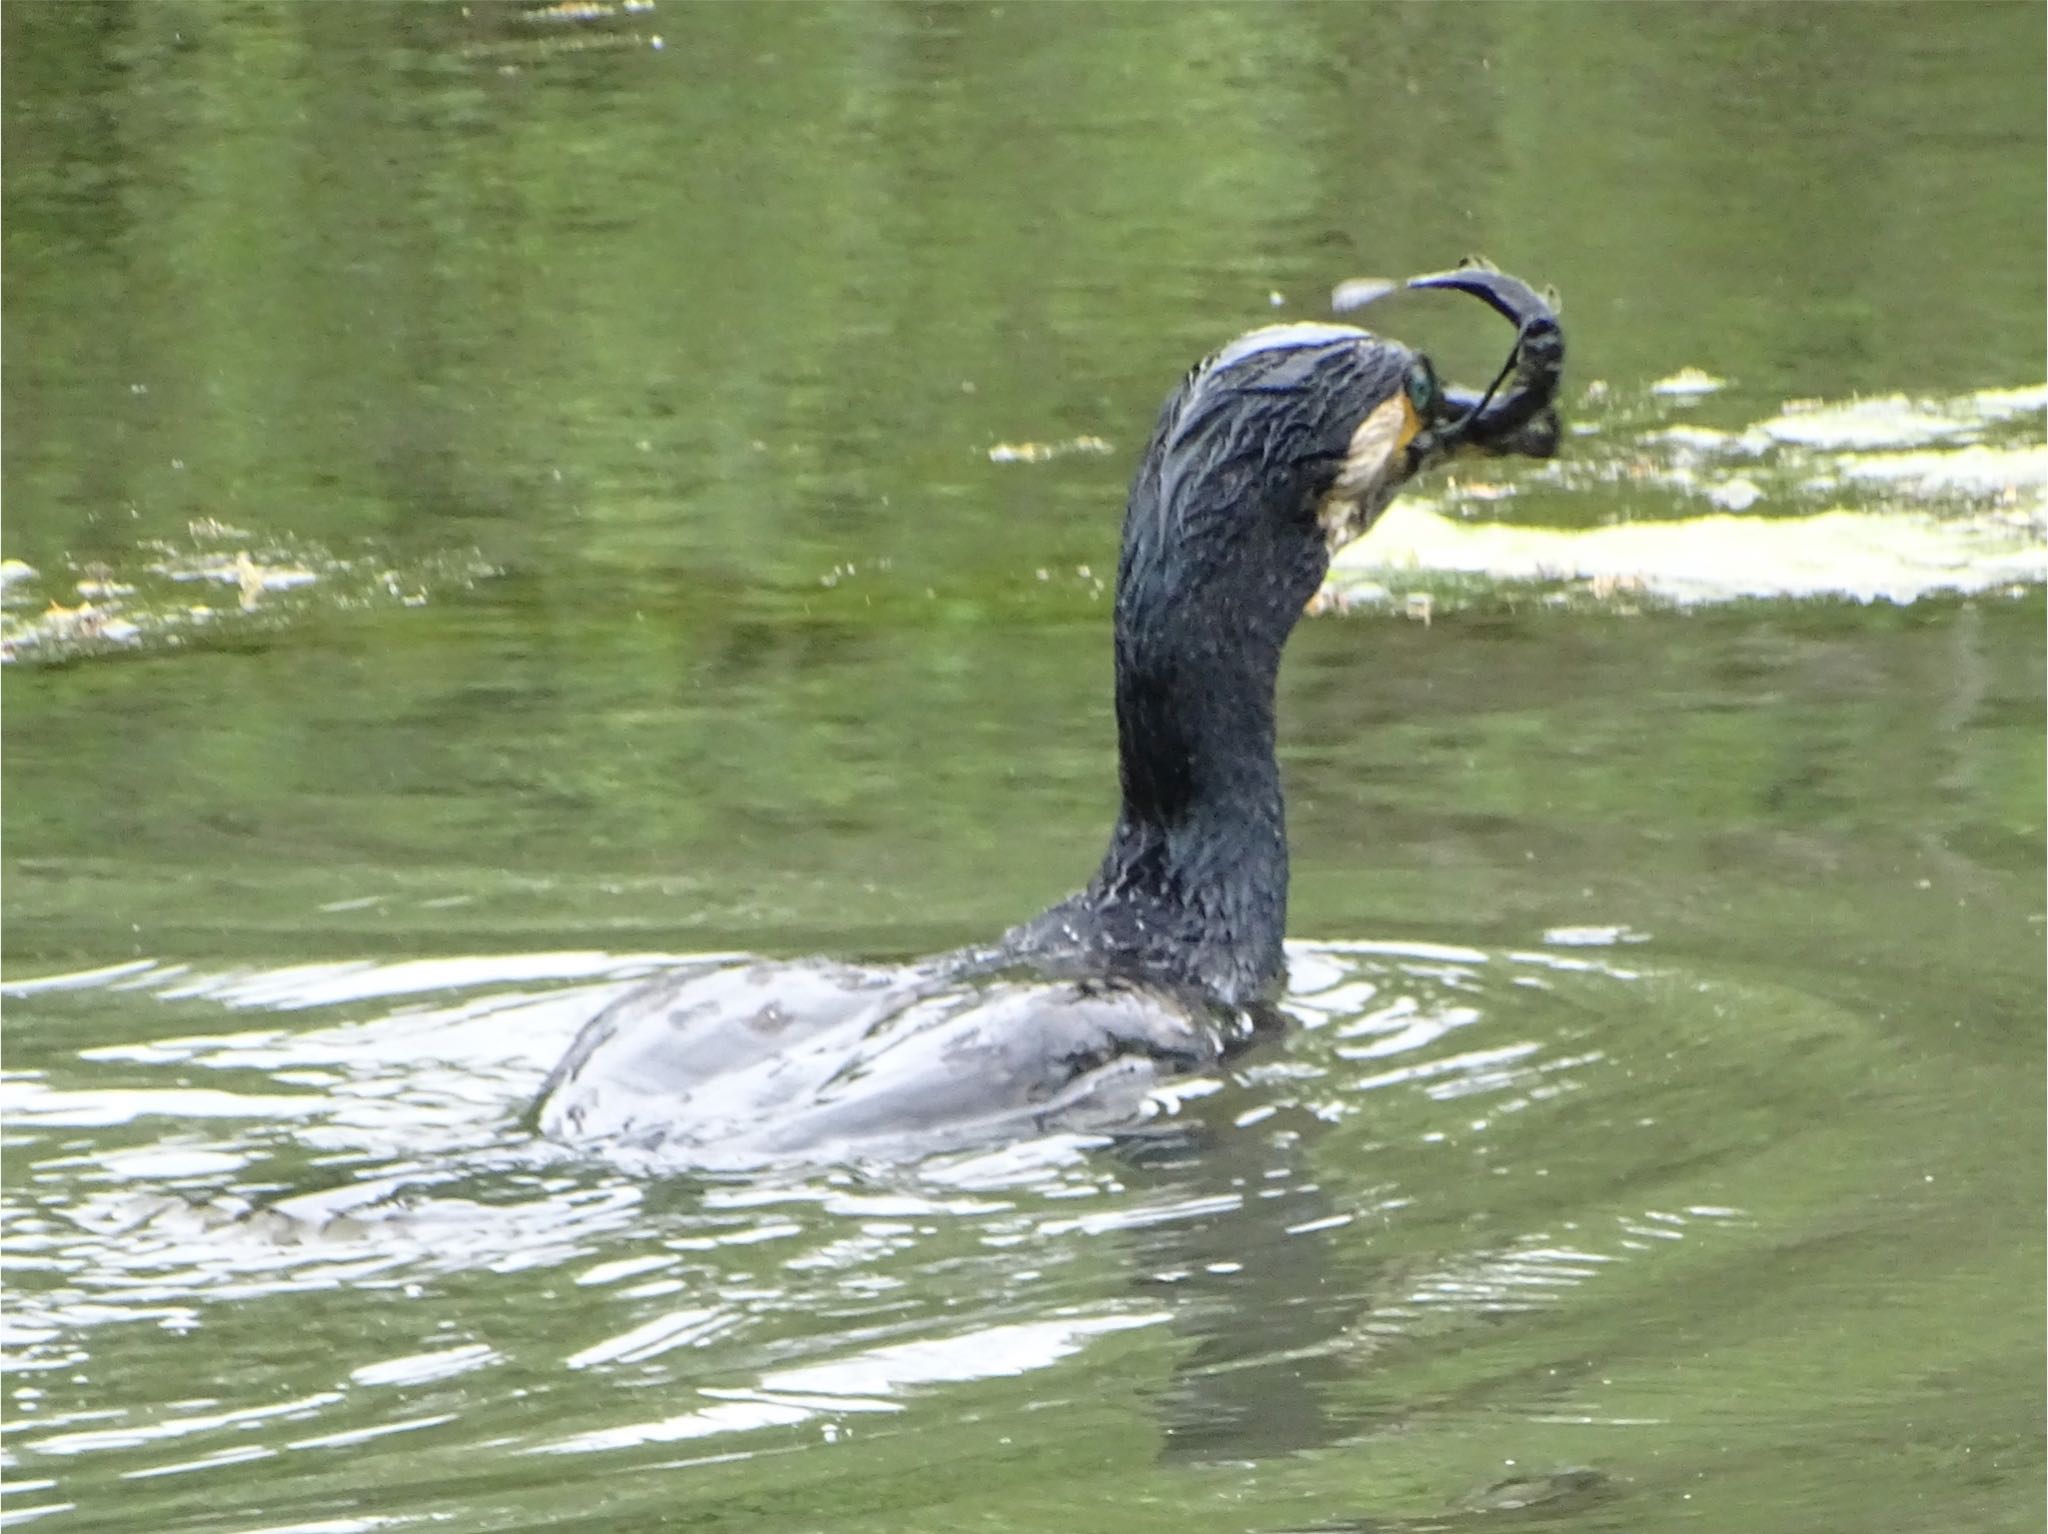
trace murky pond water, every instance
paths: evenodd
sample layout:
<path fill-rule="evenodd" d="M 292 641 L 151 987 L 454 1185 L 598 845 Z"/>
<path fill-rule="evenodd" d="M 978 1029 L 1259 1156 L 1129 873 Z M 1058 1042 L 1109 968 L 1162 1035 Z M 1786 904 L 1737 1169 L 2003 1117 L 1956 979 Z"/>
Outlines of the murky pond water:
<path fill-rule="evenodd" d="M 442 1528 L 2039 1529 L 2042 1479 L 2043 26 L 2037 7 L 944 8 L 36 5 L 16 0 L 5 23 L 6 1448 L 4 1521 L 104 1531 Z M 670 959 L 734 952 L 906 956 L 983 938 L 1074 886 L 1093 865 L 1115 798 L 1105 625 L 1122 485 L 1161 395 L 1204 350 L 1265 318 L 1317 317 L 1335 281 L 1442 266 L 1477 248 L 1566 295 L 1574 434 L 1558 462 L 1430 483 L 1348 556 L 1291 650 L 1280 706 L 1296 866 L 1290 1035 L 1173 1094 L 1136 1136 L 1052 1139 L 899 1164 L 648 1178 L 534 1139 L 521 1116 L 544 1071 L 605 998 Z M 1497 321 L 1410 297 L 1370 316 L 1469 379 L 1498 357 Z"/>

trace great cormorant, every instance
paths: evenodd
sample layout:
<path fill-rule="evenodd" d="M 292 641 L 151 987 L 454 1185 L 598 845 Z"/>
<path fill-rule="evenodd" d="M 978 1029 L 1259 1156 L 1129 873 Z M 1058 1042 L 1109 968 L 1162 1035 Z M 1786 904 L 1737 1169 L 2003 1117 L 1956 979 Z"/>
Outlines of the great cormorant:
<path fill-rule="evenodd" d="M 1113 626 L 1122 808 L 1100 867 L 1088 887 L 989 945 L 910 965 L 866 966 L 816 960 L 692 966 L 641 984 L 586 1026 L 542 1089 L 537 1122 L 551 1136 L 687 1166 L 738 1166 L 775 1158 L 839 1159 L 919 1153 L 1062 1127 L 1104 1129 L 1131 1122 L 1161 1079 L 1215 1065 L 1278 1021 L 1272 1005 L 1283 987 L 1288 858 L 1274 730 L 1275 682 L 1284 645 L 1338 548 L 1366 532 L 1409 478 L 1459 453 L 1552 455 L 1561 432 L 1554 403 L 1565 349 L 1553 306 L 1516 278 L 1473 266 L 1409 282 L 1473 292 L 1517 324 L 1515 351 L 1484 393 L 1442 387 L 1427 356 L 1348 324 L 1287 324 L 1248 332 L 1196 366 L 1167 399 L 1133 481 L 1123 531 Z"/>

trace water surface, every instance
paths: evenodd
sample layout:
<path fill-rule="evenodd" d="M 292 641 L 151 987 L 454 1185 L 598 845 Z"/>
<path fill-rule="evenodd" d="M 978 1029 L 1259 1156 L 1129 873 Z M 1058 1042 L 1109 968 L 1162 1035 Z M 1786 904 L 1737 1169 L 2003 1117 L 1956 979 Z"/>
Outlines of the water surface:
<path fill-rule="evenodd" d="M 2042 1525 L 2043 21 L 2033 7 L 678 7 L 54 5 L 15 2 L 4 22 L 6 934 L 6 1521 L 101 1530 L 1092 1528 L 1248 1530 L 2038 1528 Z M 1348 556 L 1291 651 L 1280 706 L 1295 859 L 1292 1036 L 1165 1100 L 1143 1133 L 1112 1144 L 1068 1137 L 902 1164 L 649 1179 L 532 1139 L 520 1112 L 575 1028 L 618 989 L 669 960 L 728 952 L 904 956 L 980 939 L 1070 889 L 1094 863 L 1114 802 L 1106 623 L 1121 488 L 1161 396 L 1192 360 L 1253 323 L 1318 317 L 1338 280 L 1439 267 L 1476 249 L 1566 295 L 1574 434 L 1560 460 L 1433 481 Z M 1412 297 L 1366 312 L 1467 380 L 1498 364 L 1502 329 L 1475 305 Z"/>

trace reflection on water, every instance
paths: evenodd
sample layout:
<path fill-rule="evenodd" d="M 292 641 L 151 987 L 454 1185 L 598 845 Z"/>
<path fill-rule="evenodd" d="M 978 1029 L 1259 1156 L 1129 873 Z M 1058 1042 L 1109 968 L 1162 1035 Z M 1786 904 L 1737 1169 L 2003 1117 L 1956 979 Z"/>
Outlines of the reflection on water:
<path fill-rule="evenodd" d="M 2042 169 L 2039 7 L 1798 7 L 1408 6 L 196 5 L 0 5 L 6 283 L 0 649 L 6 650 L 5 1523 L 133 1534 L 567 1527 L 1444 1530 L 2041 1528 Z M 895 959 L 987 938 L 1086 876 L 1114 801 L 1106 624 L 1124 482 L 1164 391 L 1194 359 L 1257 323 L 1314 319 L 1347 274 L 1438 269 L 1476 248 L 1564 293 L 1573 433 L 1558 460 L 1438 480 L 1361 545 L 1291 649 L 1280 705 L 1295 884 L 1293 1034 L 1162 1095 L 1139 1133 L 1038 1138 L 924 1162 L 644 1178 L 531 1137 L 520 1113 L 562 1045 L 608 996 L 685 953 Z M 1494 317 L 1397 294 L 1372 319 L 1467 381 L 1499 363 Z"/>
<path fill-rule="evenodd" d="M 753 1389 L 701 1390 L 713 1404 L 663 1420 L 601 1429 L 533 1447 L 533 1452 L 573 1453 L 619 1449 L 800 1423 L 812 1418 L 904 1410 L 894 1398 L 912 1387 L 1016 1376 L 1052 1365 L 1079 1350 L 1094 1336 L 1164 1322 L 1168 1313 L 1155 1313 L 995 1326 L 946 1337 L 887 1345 L 845 1359 L 769 1373 Z"/>
<path fill-rule="evenodd" d="M 1782 1146 L 1692 1121 L 1672 1166 L 1654 1151 L 1701 1096 L 1740 1105 L 1744 1076 L 1772 1071 L 1790 1113 L 1863 1134 L 1838 1088 L 1885 1052 L 1877 1034 L 1810 999 L 1669 971 L 1646 945 L 1576 931 L 1564 947 L 1511 952 L 1369 941 L 1293 947 L 1295 1034 L 1251 1054 L 1224 1082 L 1162 1100 L 1173 1138 L 1053 1139 L 928 1161 L 652 1184 L 523 1136 L 517 1121 L 543 1071 L 587 1015 L 656 960 L 576 954 L 207 973 L 155 963 L 9 983 L 13 1004 L 162 1014 L 145 1043 L 84 1048 L 6 1080 L 13 1191 L 6 1210 L 16 1466 L 57 1499 L 80 1489 L 378 1442 L 382 1454 L 446 1455 L 448 1430 L 532 1453 L 636 1454 L 688 1441 L 723 1464 L 789 1448 L 793 1428 L 826 1447 L 884 1417 L 935 1425 L 953 1395 L 1053 1406 L 1091 1390 L 1080 1361 L 1114 1343 L 1119 1373 L 1152 1380 L 1176 1455 L 1207 1463 L 1222 1423 L 1253 1423 L 1267 1453 L 1344 1442 L 1405 1394 L 1410 1435 L 1451 1431 L 1481 1399 L 1541 1427 L 1673 1428 L 1677 1415 L 1648 1381 L 1590 1391 L 1526 1372 L 1609 1309 L 1678 1282 L 1658 1264 L 1725 1270 L 1814 1235 L 1818 1207 L 1859 1194 L 1868 1173 L 1843 1162 L 1807 1169 L 1805 1197 L 1786 1203 Z M 286 1369 L 296 1394 L 242 1399 L 225 1378 L 201 1396 L 104 1406 L 93 1387 L 140 1326 L 195 1339 L 320 1318 L 309 1297 L 385 1292 L 410 1301 L 365 1334 L 355 1324 Z M 548 1401 L 543 1421 L 496 1414 L 466 1383 L 497 1371 Z M 1470 1380 L 1438 1409 L 1410 1392 L 1444 1369 Z M 1554 1318 L 1518 1341 L 1478 1331 L 1506 1317 Z M 178 1032 L 226 1001 L 232 1032 Z M 1778 1038 L 1767 1060 L 1743 1036 L 1767 1015 Z M 1831 1068 L 1810 1065 L 1819 1040 L 1847 1054 Z"/>

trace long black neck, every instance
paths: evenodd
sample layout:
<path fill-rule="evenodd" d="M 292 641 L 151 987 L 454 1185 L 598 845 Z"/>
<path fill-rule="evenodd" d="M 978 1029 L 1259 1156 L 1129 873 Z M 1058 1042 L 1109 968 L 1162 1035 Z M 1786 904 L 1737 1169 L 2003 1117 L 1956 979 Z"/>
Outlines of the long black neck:
<path fill-rule="evenodd" d="M 1142 629 L 1129 633 L 1119 624 L 1116 700 L 1122 801 L 1112 840 L 1088 893 L 1098 905 L 1118 909 L 1135 926 L 1147 923 L 1166 963 L 1186 966 L 1198 982 L 1234 1001 L 1271 991 L 1282 976 L 1289 867 L 1282 792 L 1275 752 L 1274 697 L 1280 655 L 1278 646 L 1231 644 L 1227 630 L 1204 625 L 1168 639 Z"/>
<path fill-rule="evenodd" d="M 1223 378 L 1199 368 L 1168 401 L 1133 483 L 1123 530 L 1114 622 L 1121 804 L 1110 844 L 1089 887 L 1008 934 L 992 955 L 1064 970 L 1131 973 L 1189 987 L 1231 1005 L 1272 998 L 1283 986 L 1289 855 L 1275 743 L 1275 691 L 1282 652 L 1296 622 L 1327 571 L 1328 553 L 1317 509 L 1364 408 L 1303 413 L 1312 395 L 1298 373 L 1317 363 L 1300 351 L 1278 347 L 1231 360 Z M 1345 374 L 1361 394 L 1384 395 L 1384 379 Z"/>
<path fill-rule="evenodd" d="M 1327 559 L 1318 541 L 1272 538 L 1255 520 L 1233 520 L 1226 539 L 1190 538 L 1183 510 L 1150 500 L 1193 488 L 1140 482 L 1127 519 L 1116 607 L 1116 691 L 1121 797 L 1118 820 L 1101 867 L 1084 896 L 1116 945 L 1147 966 L 1172 971 L 1233 1002 L 1270 994 L 1282 985 L 1289 867 L 1282 792 L 1275 752 L 1275 689 L 1284 644 L 1305 602 L 1323 576 Z"/>

